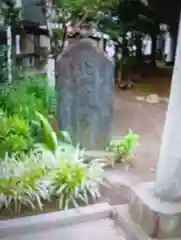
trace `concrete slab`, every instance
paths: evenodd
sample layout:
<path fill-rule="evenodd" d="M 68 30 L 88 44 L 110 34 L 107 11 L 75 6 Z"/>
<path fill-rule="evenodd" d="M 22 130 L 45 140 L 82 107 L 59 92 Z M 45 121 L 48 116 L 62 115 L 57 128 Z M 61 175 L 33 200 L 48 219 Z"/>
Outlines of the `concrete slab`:
<path fill-rule="evenodd" d="M 17 235 L 5 238 L 1 238 L 1 240 L 32 240 L 51 240 L 49 239 L 56 240 L 73 240 L 71 239 L 88 240 L 96 239 L 103 240 L 125 240 L 123 231 L 118 227 L 115 225 L 113 220 L 106 218 L 108 219 L 103 219 L 96 221 L 81 223 L 62 227 L 38 232 L 34 232 L 26 234 Z"/>
<path fill-rule="evenodd" d="M 66 211 L 61 211 L 33 216 L 20 218 L 9 220 L 4 220 L 0 221 L 0 239 L 8 237 L 8 240 L 11 236 L 15 237 L 15 235 L 26 234 L 34 232 L 49 230 L 54 229 L 61 227 L 77 224 L 82 222 L 95 221 L 102 219 L 109 218 L 111 218 L 113 209 L 112 208 L 108 203 L 100 203 L 102 204 L 98 204 L 90 205 L 85 207 L 81 207 L 76 209 L 70 209 Z"/>

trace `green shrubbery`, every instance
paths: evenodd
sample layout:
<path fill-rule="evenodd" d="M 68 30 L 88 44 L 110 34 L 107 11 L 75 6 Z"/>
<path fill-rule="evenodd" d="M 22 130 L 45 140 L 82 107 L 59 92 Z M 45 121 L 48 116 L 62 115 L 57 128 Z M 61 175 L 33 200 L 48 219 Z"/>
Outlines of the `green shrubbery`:
<path fill-rule="evenodd" d="M 35 143 L 39 142 L 41 138 L 40 131 L 40 122 L 37 118 L 36 113 L 37 110 L 47 117 L 55 112 L 56 106 L 55 95 L 55 91 L 49 87 L 46 78 L 42 77 L 37 77 L 35 76 L 30 78 L 26 78 L 22 81 L 14 84 L 10 86 L 6 86 L 1 88 L 0 97 L 0 109 L 1 113 L 0 126 L 1 126 L 0 133 L 0 157 L 2 158 L 7 151 L 8 154 L 26 152 L 32 148 Z"/>
<path fill-rule="evenodd" d="M 35 116 L 35 111 L 38 111 L 42 113 L 47 116 L 51 112 L 55 111 L 55 91 L 49 87 L 46 78 L 42 77 L 38 77 L 34 76 L 34 77 L 25 78 L 24 80 L 18 83 L 16 83 L 11 86 L 7 86 L 1 89 L 0 100 L 0 108 L 9 115 L 13 115 L 16 114 L 31 121 Z"/>
<path fill-rule="evenodd" d="M 16 115 L 8 116 L 3 112 L 0 112 L 0 158 L 3 158 L 6 153 L 10 154 L 10 155 L 14 153 L 18 154 L 22 152 L 26 152 L 30 149 L 32 148 L 33 144 L 34 141 L 32 136 L 31 135 L 31 128 L 29 122 L 25 119 L 20 116 Z"/>
<path fill-rule="evenodd" d="M 99 188 L 100 184 L 103 184 L 104 173 L 103 168 L 104 164 L 99 160 L 95 159 L 88 163 L 84 162 L 84 152 L 77 147 L 73 147 L 71 144 L 58 141 L 55 148 L 51 149 L 48 144 L 41 145 L 28 153 L 9 157 L 7 154 L 4 159 L 0 163 L 0 209 L 6 208 L 10 208 L 20 212 L 23 206 L 27 206 L 33 209 L 38 208 L 43 211 L 43 203 L 56 198 L 58 200 L 60 209 L 66 209 L 71 206 L 77 207 L 82 202 L 88 203 L 88 197 L 91 196 L 94 200 L 100 196 Z M 55 133 L 50 131 L 50 126 L 46 125 L 46 129 L 42 130 L 50 133 L 49 135 L 55 136 Z M 67 139 L 68 134 L 65 134 L 66 138 Z"/>
<path fill-rule="evenodd" d="M 56 106 L 55 93 L 48 85 L 46 79 L 40 77 L 36 78 L 25 79 L 18 84 L 14 84 L 11 86 L 7 86 L 1 89 L 0 100 L 0 192 L 0 210 L 9 208 L 13 211 L 21 211 L 23 207 L 31 207 L 34 211 L 38 207 L 41 211 L 45 202 L 55 199 L 58 200 L 60 209 L 66 209 L 71 206 L 77 207 L 83 202 L 88 203 L 89 196 L 94 199 L 100 197 L 99 186 L 103 183 L 104 175 L 103 164 L 100 160 L 96 159 L 86 162 L 84 156 L 84 151 L 79 148 L 72 145 L 71 138 L 68 133 L 63 131 L 55 132 L 48 120 L 49 116 L 55 113 Z M 122 161 L 128 158 L 128 157 L 138 142 L 138 136 L 131 132 L 121 141 L 117 142 L 111 142 L 108 149 L 116 154 L 116 160 Z"/>
<path fill-rule="evenodd" d="M 60 209 L 64 209 L 70 206 L 76 207 L 82 202 L 88 203 L 88 196 L 91 195 L 93 199 L 99 196 L 99 186 L 103 181 L 103 164 L 98 160 L 94 160 L 89 163 L 84 163 L 83 151 L 72 145 L 71 139 L 68 133 L 62 131 L 55 133 L 51 125 L 47 119 L 56 111 L 55 91 L 48 86 L 45 78 L 39 77 L 33 77 L 21 81 L 10 86 L 2 87 L 0 97 L 0 159 L 0 209 L 9 208 L 13 211 L 21 211 L 23 206 L 30 207 L 34 210 L 38 208 L 43 211 L 43 204 L 54 199 L 58 200 Z"/>
<path fill-rule="evenodd" d="M 107 151 L 113 152 L 115 155 L 115 162 L 118 163 L 130 163 L 131 159 L 132 160 L 134 148 L 135 149 L 139 143 L 139 136 L 131 130 L 130 130 L 126 136 L 121 140 L 115 140 L 111 141 L 108 147 L 107 146 Z"/>

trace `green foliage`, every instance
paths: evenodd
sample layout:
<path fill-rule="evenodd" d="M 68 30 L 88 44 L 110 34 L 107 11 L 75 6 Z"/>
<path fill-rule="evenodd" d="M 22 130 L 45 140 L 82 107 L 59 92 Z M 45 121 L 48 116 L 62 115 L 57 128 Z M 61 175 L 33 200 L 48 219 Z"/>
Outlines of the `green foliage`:
<path fill-rule="evenodd" d="M 64 209 L 71 205 L 78 206 L 81 201 L 88 202 L 88 195 L 91 195 L 95 199 L 100 196 L 99 189 L 99 184 L 102 184 L 104 175 L 103 164 L 98 160 L 94 160 L 89 163 L 84 163 L 83 153 L 79 148 L 73 149 L 76 151 L 71 151 L 59 148 L 59 150 L 56 155 L 49 151 L 43 149 L 29 153 L 28 155 L 24 154 L 18 157 L 8 157 L 7 155 L 4 161 L 0 162 L 0 209 L 5 208 L 9 208 L 13 211 L 12 206 L 15 211 L 21 211 L 22 206 L 30 206 L 33 210 L 38 206 L 42 211 L 43 207 L 43 203 L 56 197 L 59 201 L 59 208 Z M 67 157 L 64 153 L 67 152 Z"/>
<path fill-rule="evenodd" d="M 7 79 L 8 78 L 7 63 L 7 51 L 8 49 L 6 45 L 0 45 L 0 83 L 4 83 Z"/>
<path fill-rule="evenodd" d="M 17 7 L 2 7 L 1 5 L 0 12 L 1 16 L 3 16 L 5 25 L 8 25 L 15 26 L 17 23 L 18 25 L 21 19 L 20 17 L 21 15 L 21 8 Z"/>
<path fill-rule="evenodd" d="M 131 130 L 130 130 L 128 134 L 121 140 L 115 140 L 111 141 L 108 147 L 107 146 L 107 151 L 111 151 L 111 152 L 115 153 L 115 161 L 118 162 L 129 163 L 133 153 L 133 150 L 136 148 L 139 143 L 139 136 L 136 134 Z"/>
<path fill-rule="evenodd" d="M 31 149 L 33 145 L 41 140 L 40 129 L 40 120 L 38 121 L 35 113 L 38 111 L 45 115 L 47 117 L 55 112 L 56 104 L 55 91 L 49 87 L 46 79 L 42 77 L 36 78 L 35 76 L 30 78 L 24 78 L 22 82 L 16 83 L 11 86 L 6 86 L 1 89 L 0 100 L 0 108 L 3 112 L 3 116 L 0 120 L 1 125 L 0 134 L 1 141 L 0 142 L 0 156 L 2 157 L 4 153 L 8 152 L 8 154 L 25 152 Z"/>
<path fill-rule="evenodd" d="M 90 1 L 82 0 L 56 0 L 51 4 L 46 0 L 40 0 L 39 5 L 40 5 L 44 15 L 46 16 L 46 22 L 51 40 L 51 54 L 56 57 L 60 50 L 64 50 L 62 48 L 66 39 L 68 35 L 66 24 L 70 23 L 73 30 L 74 34 L 80 31 L 81 28 L 87 26 L 89 27 L 94 24 L 98 23 L 104 14 L 106 10 L 116 2 L 119 0 L 110 1 L 108 0 L 94 0 Z M 63 24 L 63 31 L 56 32 L 51 29 L 48 25 L 49 21 L 57 23 Z"/>
<path fill-rule="evenodd" d="M 85 22 L 87 21 L 85 20 L 92 19 L 96 20 L 100 17 L 100 13 L 102 10 L 102 12 L 113 4 L 114 1 L 111 2 L 107 0 L 93 0 L 88 2 L 85 0 L 55 0 L 55 8 L 58 9 L 63 9 L 63 13 L 66 18 L 66 20 L 71 20 L 75 19 L 79 20 L 83 17 Z"/>
<path fill-rule="evenodd" d="M 24 119 L 17 115 L 12 116 L 8 116 L 2 112 L 0 114 L 0 157 L 3 158 L 5 154 L 7 154 L 11 155 L 14 153 L 19 154 L 30 149 L 32 147 L 33 141 L 32 137 L 31 136 L 30 125 L 28 121 Z"/>
<path fill-rule="evenodd" d="M 16 114 L 19 115 L 24 118 L 29 120 L 30 122 L 35 119 L 35 111 L 37 111 L 41 112 L 45 115 L 47 116 L 55 110 L 55 91 L 49 87 L 46 78 L 42 77 L 35 76 L 28 78 L 24 78 L 22 82 L 16 83 L 11 86 L 6 87 L 1 90 L 0 101 L 0 108 L 4 110 L 8 115 L 12 115 Z"/>
<path fill-rule="evenodd" d="M 88 197 L 90 196 L 94 199 L 100 197 L 99 187 L 103 182 L 103 163 L 98 160 L 93 160 L 89 163 L 84 162 L 83 152 L 77 148 L 73 153 L 73 158 L 62 159 L 61 161 L 55 161 L 54 169 L 50 173 L 50 177 L 52 185 L 52 192 L 59 200 L 59 209 L 66 209 L 70 206 L 79 207 L 80 202 L 84 202 L 88 204 Z"/>
<path fill-rule="evenodd" d="M 51 125 L 48 121 L 41 113 L 37 112 L 36 111 L 36 115 L 41 124 L 41 126 L 43 137 L 43 144 L 45 147 L 47 149 L 54 153 L 56 152 L 59 146 L 59 144 L 72 144 L 71 138 L 70 138 L 69 134 L 65 131 L 61 131 L 58 133 L 56 133 L 53 129 Z"/>
<path fill-rule="evenodd" d="M 140 34 L 154 32 L 152 31 L 157 31 L 158 33 L 158 25 L 155 21 L 153 12 L 144 1 L 138 0 L 121 0 L 114 2 L 111 7 L 109 7 L 103 16 L 99 23 L 99 27 L 101 30 L 109 35 L 111 39 L 120 44 L 120 48 L 122 44 L 122 43 L 119 38 L 125 36 L 127 32 L 138 33 Z"/>
<path fill-rule="evenodd" d="M 40 181 L 45 177 L 46 171 L 45 167 L 42 165 L 40 156 L 34 153 L 30 153 L 29 155 L 22 155 L 21 158 L 13 157 L 10 158 L 6 156 L 6 158 L 0 164 L 0 197 L 1 195 L 0 204 L 0 208 L 14 208 L 13 211 L 17 212 L 21 211 L 22 206 L 28 206 L 34 209 L 38 207 L 42 210 L 43 205 L 41 201 L 49 199 L 49 193 L 47 187 L 48 186 Z"/>
<path fill-rule="evenodd" d="M 51 151 L 54 152 L 56 151 L 58 144 L 58 140 L 56 134 L 53 129 L 51 125 L 50 125 L 48 121 L 43 115 L 38 112 L 36 112 L 36 115 L 41 124 L 43 136 L 43 142 L 45 147 Z"/>
<path fill-rule="evenodd" d="M 138 64 L 137 56 L 124 56 L 120 61 L 120 72 L 123 68 L 124 70 L 124 72 L 127 73 L 131 73 L 132 70 L 133 72 L 136 68 Z"/>

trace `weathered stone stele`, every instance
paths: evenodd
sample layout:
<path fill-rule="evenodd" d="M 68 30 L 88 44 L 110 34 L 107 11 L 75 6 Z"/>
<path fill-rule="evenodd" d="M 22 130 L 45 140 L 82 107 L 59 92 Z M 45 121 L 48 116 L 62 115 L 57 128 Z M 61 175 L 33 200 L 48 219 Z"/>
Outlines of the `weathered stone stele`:
<path fill-rule="evenodd" d="M 83 39 L 68 48 L 63 54 L 58 57 L 56 64 L 56 80 L 57 78 L 56 86 L 58 91 L 59 107 L 59 124 L 61 129 L 68 131 L 72 138 L 74 144 L 80 143 L 80 146 L 90 150 L 95 149 L 104 149 L 110 138 L 110 134 L 112 118 L 114 89 L 114 70 L 113 63 L 105 55 L 101 50 L 97 49 L 90 39 Z"/>

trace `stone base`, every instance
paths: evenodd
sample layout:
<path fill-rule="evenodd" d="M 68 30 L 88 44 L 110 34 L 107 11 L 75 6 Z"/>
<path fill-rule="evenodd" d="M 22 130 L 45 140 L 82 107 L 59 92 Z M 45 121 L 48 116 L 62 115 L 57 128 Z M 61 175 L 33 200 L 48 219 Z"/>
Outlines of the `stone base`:
<path fill-rule="evenodd" d="M 114 218 L 116 226 L 119 226 L 124 232 L 127 240 L 153 240 L 153 238 L 149 238 L 146 234 L 136 223 L 131 220 L 129 212 L 129 205 L 127 204 L 123 205 L 116 205 L 115 207 Z M 156 240 L 155 238 L 154 240 Z"/>
<path fill-rule="evenodd" d="M 128 209 L 131 220 L 141 227 L 144 232 L 151 238 L 158 239 L 181 239 L 181 202 L 177 203 L 172 203 L 164 202 L 154 196 L 153 191 L 154 183 L 151 182 L 147 183 L 143 183 L 136 186 L 132 188 L 134 193 L 133 195 Z"/>

